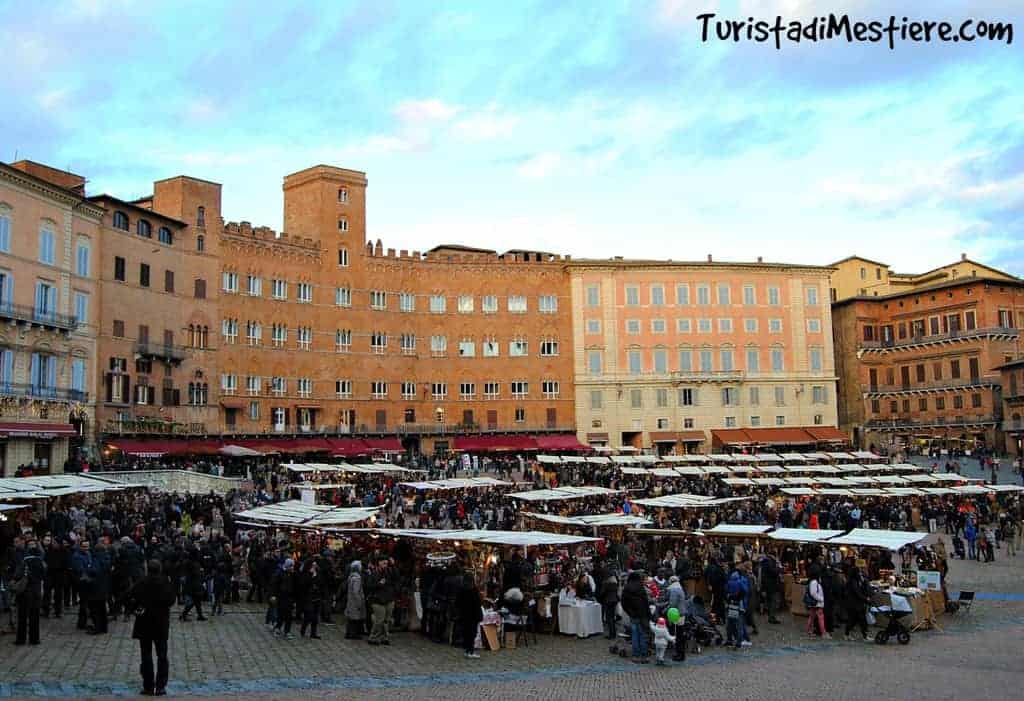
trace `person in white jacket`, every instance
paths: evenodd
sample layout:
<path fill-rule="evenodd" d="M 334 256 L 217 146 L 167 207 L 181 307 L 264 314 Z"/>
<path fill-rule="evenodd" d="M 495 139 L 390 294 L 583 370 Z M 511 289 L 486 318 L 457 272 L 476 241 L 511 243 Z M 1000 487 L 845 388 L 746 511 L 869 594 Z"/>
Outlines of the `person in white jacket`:
<path fill-rule="evenodd" d="M 651 628 L 654 634 L 654 641 L 656 653 L 656 665 L 661 666 L 665 666 L 665 655 L 667 648 L 670 643 L 675 643 L 676 638 L 669 633 L 665 618 L 659 618 L 656 625 L 653 624 Z"/>
<path fill-rule="evenodd" d="M 827 639 L 832 638 L 825 628 L 824 613 L 825 595 L 818 576 L 814 575 L 812 579 L 808 582 L 807 589 L 809 597 L 807 601 L 808 618 L 807 631 L 808 635 L 813 637 L 817 635 L 816 628 L 821 631 L 822 638 Z M 813 599 L 815 603 L 811 606 L 810 599 Z"/>

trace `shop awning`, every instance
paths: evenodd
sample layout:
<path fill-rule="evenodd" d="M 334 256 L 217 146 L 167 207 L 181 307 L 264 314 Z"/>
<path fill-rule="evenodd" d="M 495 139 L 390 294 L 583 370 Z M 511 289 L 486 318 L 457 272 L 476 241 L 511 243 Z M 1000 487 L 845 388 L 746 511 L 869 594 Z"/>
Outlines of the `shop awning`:
<path fill-rule="evenodd" d="M 711 431 L 714 441 L 722 445 L 751 445 L 755 441 L 742 429 L 715 429 Z"/>
<path fill-rule="evenodd" d="M 704 441 L 705 437 L 703 431 L 655 431 L 650 433 L 652 442 L 657 443 L 696 442 Z"/>
<path fill-rule="evenodd" d="M 455 437 L 454 442 L 454 449 L 458 450 L 476 452 L 521 451 L 532 451 L 537 450 L 537 442 L 533 437 L 524 435 L 482 435 L 480 436 L 473 436 Z"/>
<path fill-rule="evenodd" d="M 9 422 L 0 422 L 0 437 L 52 438 L 58 436 L 65 436 L 76 435 L 76 431 L 71 424 L 56 424 L 36 422 L 31 423 Z"/>
<path fill-rule="evenodd" d="M 828 539 L 842 535 L 844 531 L 838 530 L 829 530 L 794 528 L 777 528 L 770 533 L 769 537 L 774 540 L 778 540 L 796 542 L 806 542 L 811 543 L 824 541 Z"/>
<path fill-rule="evenodd" d="M 847 434 L 834 427 L 822 426 L 810 426 L 803 429 L 816 441 L 823 442 L 849 443 L 850 439 Z"/>
<path fill-rule="evenodd" d="M 339 457 L 345 457 L 363 455 L 369 454 L 370 450 L 368 446 L 362 440 L 355 438 L 329 438 L 328 441 L 331 447 L 332 455 Z"/>
<path fill-rule="evenodd" d="M 680 441 L 685 442 L 703 442 L 706 437 L 703 431 L 699 430 L 687 430 L 678 432 Z"/>
<path fill-rule="evenodd" d="M 765 445 L 808 445 L 813 444 L 815 440 L 806 429 L 797 427 L 773 427 L 771 428 L 755 428 L 745 429 L 746 433 L 755 443 Z"/>
<path fill-rule="evenodd" d="M 403 451 L 401 441 L 396 437 L 381 437 L 377 438 L 363 438 L 362 441 L 370 450 L 380 452 L 388 452 L 399 453 Z"/>
<path fill-rule="evenodd" d="M 927 537 L 929 533 L 864 529 L 853 529 L 848 534 L 828 540 L 829 544 L 884 548 L 893 551 L 897 551 L 908 545 L 915 543 Z"/>
<path fill-rule="evenodd" d="M 538 435 L 533 437 L 536 442 L 538 448 L 544 450 L 572 450 L 576 451 L 589 450 L 589 446 L 580 443 L 575 434 L 554 434 L 550 435 Z"/>

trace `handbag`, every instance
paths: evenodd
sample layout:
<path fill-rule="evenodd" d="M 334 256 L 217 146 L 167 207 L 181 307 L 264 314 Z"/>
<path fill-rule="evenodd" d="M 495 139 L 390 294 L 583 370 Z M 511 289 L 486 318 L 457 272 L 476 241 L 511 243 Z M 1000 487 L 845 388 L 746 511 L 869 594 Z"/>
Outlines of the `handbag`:
<path fill-rule="evenodd" d="M 870 610 L 866 614 L 866 621 L 869 626 L 874 626 L 876 622 L 876 618 Z"/>
<path fill-rule="evenodd" d="M 809 586 L 804 592 L 802 602 L 806 608 L 814 608 L 818 606 L 817 599 L 811 594 Z"/>

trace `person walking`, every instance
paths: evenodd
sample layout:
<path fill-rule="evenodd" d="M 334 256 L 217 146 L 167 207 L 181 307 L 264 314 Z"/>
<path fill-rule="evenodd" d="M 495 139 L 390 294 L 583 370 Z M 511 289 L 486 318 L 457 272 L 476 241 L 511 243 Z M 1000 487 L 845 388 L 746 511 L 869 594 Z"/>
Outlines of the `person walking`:
<path fill-rule="evenodd" d="M 626 584 L 623 590 L 621 601 L 624 612 L 629 616 L 631 627 L 632 662 L 643 664 L 648 664 L 647 639 L 647 632 L 650 627 L 650 605 L 647 590 L 643 584 L 643 577 L 639 571 L 633 571 L 628 575 Z"/>
<path fill-rule="evenodd" d="M 202 604 L 206 596 L 206 591 L 199 550 L 192 550 L 185 565 L 185 580 L 183 588 L 186 599 L 186 604 L 179 617 L 181 621 L 190 621 L 189 615 L 194 606 L 196 610 L 198 622 L 207 620 L 203 613 Z"/>
<path fill-rule="evenodd" d="M 170 610 L 176 599 L 174 587 L 164 572 L 160 560 L 152 559 L 146 564 L 147 574 L 132 588 L 131 599 L 137 611 L 132 630 L 132 637 L 140 642 L 140 672 L 143 683 L 142 695 L 165 695 L 169 672 L 168 646 L 170 617 Z M 156 652 L 156 669 L 154 674 L 153 653 Z"/>
<path fill-rule="evenodd" d="M 106 543 L 101 539 L 97 544 L 92 556 L 92 579 L 89 597 L 89 612 L 94 626 L 87 632 L 91 635 L 100 635 L 108 633 L 108 600 L 110 596 L 112 581 L 112 562 Z"/>
<path fill-rule="evenodd" d="M 276 600 L 277 614 L 277 619 L 274 633 L 285 639 L 293 639 L 290 632 L 293 621 L 293 614 L 295 606 L 295 591 L 294 560 L 289 558 L 284 561 L 281 570 L 277 572 L 272 587 L 273 595 Z"/>
<path fill-rule="evenodd" d="M 460 635 L 464 651 L 465 657 L 469 659 L 475 659 L 480 657 L 475 650 L 475 643 L 480 623 L 483 619 L 483 611 L 480 595 L 471 574 L 466 573 L 463 578 L 462 585 L 456 600 L 456 616 L 459 623 Z"/>
<path fill-rule="evenodd" d="M 845 640 L 851 640 L 851 632 L 855 626 L 860 628 L 861 636 L 864 641 L 868 640 L 867 630 L 866 611 L 870 600 L 869 587 L 862 570 L 862 561 L 858 561 L 848 574 L 844 594 L 844 605 L 846 617 L 845 634 Z"/>
<path fill-rule="evenodd" d="M 616 628 L 617 608 L 619 601 L 619 583 L 617 578 L 613 573 L 609 573 L 608 577 L 602 583 L 599 597 L 602 609 L 607 638 L 613 641 L 616 637 Z"/>
<path fill-rule="evenodd" d="M 32 645 L 40 645 L 40 610 L 43 599 L 43 589 L 46 576 L 46 568 L 42 552 L 33 536 L 27 540 L 24 555 L 15 570 L 12 585 L 16 591 L 17 627 L 15 645 L 23 645 L 27 642 Z"/>
<path fill-rule="evenodd" d="M 44 554 L 46 566 L 46 576 L 43 593 L 42 608 L 42 616 L 48 618 L 52 609 L 54 618 L 61 618 L 65 596 L 64 591 L 67 574 L 70 564 L 70 554 L 59 539 L 46 535 L 43 540 Z"/>
<path fill-rule="evenodd" d="M 77 629 L 86 631 L 89 619 L 89 603 L 94 577 L 94 565 L 89 539 L 82 537 L 78 544 L 78 548 L 73 554 L 71 560 L 71 566 L 78 598 Z"/>
<path fill-rule="evenodd" d="M 346 639 L 358 640 L 362 638 L 366 613 L 366 600 L 363 585 L 361 561 L 353 561 L 350 567 L 350 572 L 347 582 L 346 592 L 347 596 L 345 609 L 346 623 Z"/>
<path fill-rule="evenodd" d="M 807 634 L 811 637 L 816 637 L 816 626 L 822 638 L 832 639 L 825 627 L 824 613 L 825 596 L 818 572 L 815 570 L 807 586 L 804 602 L 808 612 Z"/>
<path fill-rule="evenodd" d="M 767 554 L 761 561 L 761 574 L 762 602 L 766 612 L 769 624 L 780 624 L 781 622 L 775 615 L 775 610 L 783 584 L 778 562 L 773 554 Z"/>
<path fill-rule="evenodd" d="M 384 560 L 378 565 L 377 570 L 370 580 L 369 599 L 372 611 L 372 629 L 367 642 L 371 645 L 390 645 L 390 626 L 394 607 L 396 582 L 388 560 Z"/>
<path fill-rule="evenodd" d="M 299 578 L 299 607 L 302 612 L 302 622 L 300 628 L 300 636 L 305 637 L 308 628 L 311 639 L 321 639 L 318 634 L 319 616 L 323 598 L 323 579 L 319 573 L 319 567 L 317 561 L 308 561 Z"/>

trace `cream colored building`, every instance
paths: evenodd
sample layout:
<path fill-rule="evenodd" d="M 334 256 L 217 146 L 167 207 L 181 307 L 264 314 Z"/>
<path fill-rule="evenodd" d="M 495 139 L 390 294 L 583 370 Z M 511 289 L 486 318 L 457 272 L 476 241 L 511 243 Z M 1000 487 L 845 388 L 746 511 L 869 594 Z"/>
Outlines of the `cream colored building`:
<path fill-rule="evenodd" d="M 830 268 L 766 263 L 673 262 L 612 259 L 608 260 L 573 260 L 569 265 L 573 311 L 577 432 L 581 442 L 612 447 L 656 448 L 661 452 L 698 452 L 752 446 L 808 446 L 844 440 L 836 429 L 836 388 L 828 288 Z"/>
<path fill-rule="evenodd" d="M 832 271 L 829 278 L 830 300 L 835 303 L 854 297 L 877 297 L 910 292 L 923 287 L 950 282 L 965 278 L 983 277 L 992 279 L 1014 281 L 1018 280 L 1007 273 L 969 259 L 966 254 L 961 254 L 960 260 L 922 273 L 898 273 L 891 271 L 888 264 L 854 255 L 831 264 Z"/>

